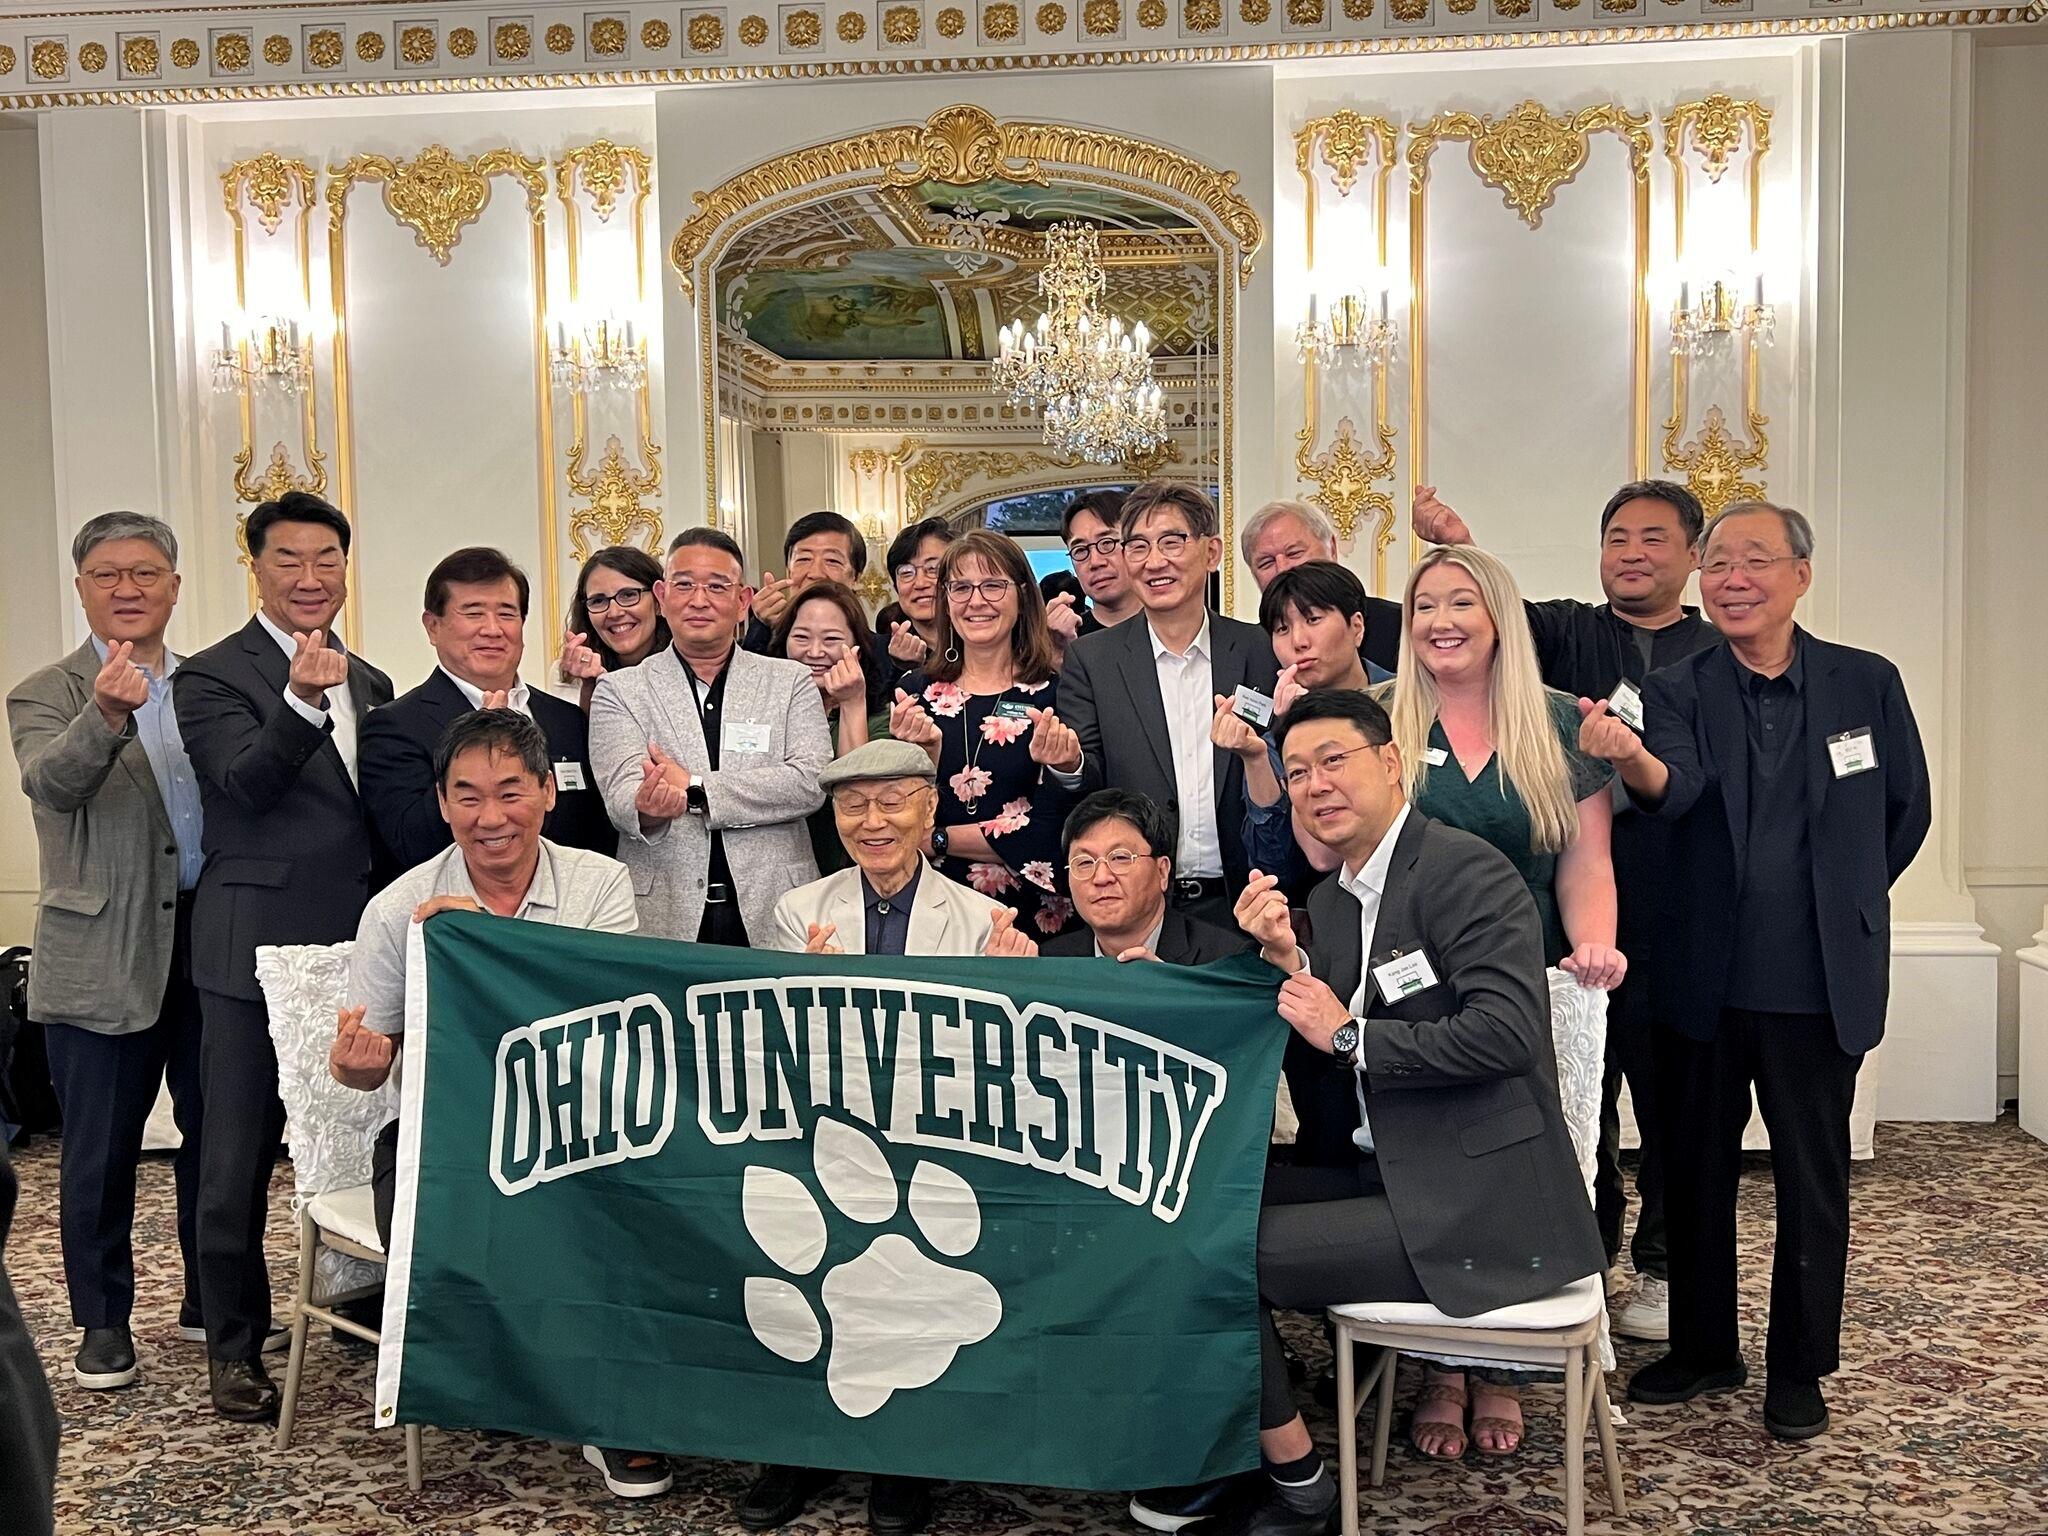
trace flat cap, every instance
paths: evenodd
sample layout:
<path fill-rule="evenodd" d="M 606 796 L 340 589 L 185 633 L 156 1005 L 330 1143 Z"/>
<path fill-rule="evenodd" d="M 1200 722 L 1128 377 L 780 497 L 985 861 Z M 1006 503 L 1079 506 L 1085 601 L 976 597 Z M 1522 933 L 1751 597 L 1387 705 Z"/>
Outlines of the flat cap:
<path fill-rule="evenodd" d="M 912 777 L 936 781 L 936 767 L 925 750 L 910 743 L 884 738 L 870 741 L 829 763 L 819 774 L 819 785 L 828 791 L 838 785 L 861 780 L 876 780 Z"/>

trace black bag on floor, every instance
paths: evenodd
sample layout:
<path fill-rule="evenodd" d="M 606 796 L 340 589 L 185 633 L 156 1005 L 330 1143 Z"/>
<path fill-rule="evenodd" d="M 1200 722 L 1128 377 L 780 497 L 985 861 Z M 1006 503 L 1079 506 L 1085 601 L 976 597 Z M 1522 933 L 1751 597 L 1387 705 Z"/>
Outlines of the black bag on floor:
<path fill-rule="evenodd" d="M 0 953 L 0 1133 L 10 1145 L 24 1145 L 32 1134 L 54 1135 L 61 1127 L 61 1117 L 52 1084 L 42 1025 L 28 1020 L 26 998 L 31 952 L 26 946 L 14 946 Z"/>

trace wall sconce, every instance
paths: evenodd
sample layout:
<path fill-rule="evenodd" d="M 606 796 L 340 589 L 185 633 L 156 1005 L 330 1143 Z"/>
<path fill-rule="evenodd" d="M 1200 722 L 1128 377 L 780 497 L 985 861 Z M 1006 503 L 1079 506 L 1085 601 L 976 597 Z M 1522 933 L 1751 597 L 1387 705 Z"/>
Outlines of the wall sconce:
<path fill-rule="evenodd" d="M 218 395 L 271 390 L 294 398 L 309 388 L 311 372 L 311 340 L 298 320 L 272 315 L 244 321 L 239 334 L 231 321 L 221 322 L 221 341 L 211 357 L 213 388 Z"/>
<path fill-rule="evenodd" d="M 1672 355 L 1692 359 L 1708 354 L 1729 338 L 1770 346 L 1775 341 L 1775 307 L 1765 302 L 1762 275 L 1755 277 L 1750 300 L 1743 300 L 1733 272 L 1723 272 L 1699 282 L 1681 281 L 1671 323 Z"/>
<path fill-rule="evenodd" d="M 1318 320 L 1318 297 L 1311 295 L 1307 319 L 1297 326 L 1295 334 L 1297 361 L 1339 371 L 1349 367 L 1384 367 L 1391 360 L 1398 337 L 1398 325 L 1390 319 L 1390 296 L 1388 286 L 1381 284 L 1374 298 L 1357 291 L 1340 294 L 1330 303 L 1327 319 Z"/>
<path fill-rule="evenodd" d="M 581 397 L 604 391 L 621 392 L 639 391 L 648 378 L 646 345 L 634 322 L 608 311 L 573 326 L 567 321 L 556 321 L 550 359 L 553 382 Z"/>

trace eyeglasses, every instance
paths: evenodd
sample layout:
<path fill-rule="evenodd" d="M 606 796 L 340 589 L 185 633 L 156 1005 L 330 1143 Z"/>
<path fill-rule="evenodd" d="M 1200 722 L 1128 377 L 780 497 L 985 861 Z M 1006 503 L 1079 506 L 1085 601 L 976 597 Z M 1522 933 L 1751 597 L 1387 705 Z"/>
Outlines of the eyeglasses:
<path fill-rule="evenodd" d="M 997 604 L 1016 586 L 1016 582 L 1002 578 L 989 578 L 979 581 L 958 580 L 947 583 L 945 590 L 950 602 L 963 605 L 978 594 L 985 603 Z"/>
<path fill-rule="evenodd" d="M 898 789 L 867 795 L 850 792 L 834 791 L 832 797 L 835 810 L 849 816 L 863 816 L 872 805 L 878 808 L 887 816 L 893 816 L 905 810 L 924 790 L 920 788 L 907 790 Z"/>
<path fill-rule="evenodd" d="M 143 565 L 129 568 L 98 567 L 83 574 L 100 590 L 113 590 L 125 576 L 137 587 L 146 590 L 156 587 L 171 572 L 163 566 Z"/>
<path fill-rule="evenodd" d="M 687 576 L 668 579 L 667 586 L 669 593 L 676 598 L 687 599 L 700 592 L 716 600 L 722 600 L 730 596 L 737 590 L 738 584 L 732 581 L 720 578 L 699 582 Z"/>
<path fill-rule="evenodd" d="M 1170 560 L 1177 560 L 1192 542 L 1192 535 L 1180 532 L 1167 532 L 1154 539 L 1141 536 L 1127 538 L 1122 541 L 1122 548 L 1127 560 L 1143 562 L 1154 549 Z"/>
<path fill-rule="evenodd" d="M 610 595 L 594 594 L 586 596 L 584 606 L 589 615 L 602 615 L 615 604 L 628 608 L 637 607 L 649 594 L 649 589 L 642 587 L 627 587 L 618 589 Z"/>
<path fill-rule="evenodd" d="M 1143 855 L 1124 849 L 1118 849 L 1101 858 L 1086 854 L 1078 855 L 1068 861 L 1067 868 L 1072 880 L 1083 882 L 1092 879 L 1098 868 L 1106 865 L 1114 877 L 1120 880 L 1128 876 L 1141 860 L 1156 856 Z"/>
<path fill-rule="evenodd" d="M 908 563 L 897 566 L 893 573 L 895 582 L 899 585 L 906 584 L 919 577 L 936 578 L 940 562 L 936 557 L 922 562 Z"/>
<path fill-rule="evenodd" d="M 1078 540 L 1068 545 L 1068 552 L 1072 563 L 1077 566 L 1081 565 L 1092 555 L 1104 558 L 1112 558 L 1125 547 L 1125 541 L 1118 535 L 1104 535 L 1092 541 Z"/>
<path fill-rule="evenodd" d="M 1284 783 L 1291 789 L 1307 785 L 1312 772 L 1319 771 L 1327 778 L 1334 776 L 1335 770 L 1348 759 L 1360 753 L 1375 750 L 1372 743 L 1354 748 L 1328 754 L 1308 765 L 1288 769 L 1284 776 Z"/>
<path fill-rule="evenodd" d="M 1751 577 L 1760 577 L 1766 574 L 1774 565 L 1803 558 L 1795 555 L 1786 555 L 1775 557 L 1751 556 L 1738 560 L 1720 558 L 1704 563 L 1700 569 L 1703 577 L 1711 577 L 1717 580 L 1724 579 L 1738 566 Z"/>

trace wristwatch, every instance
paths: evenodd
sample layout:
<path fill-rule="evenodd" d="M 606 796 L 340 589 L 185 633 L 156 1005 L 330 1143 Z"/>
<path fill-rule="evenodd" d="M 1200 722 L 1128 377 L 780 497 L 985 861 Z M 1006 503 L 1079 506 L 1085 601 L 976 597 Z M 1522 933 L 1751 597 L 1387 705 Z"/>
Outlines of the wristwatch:
<path fill-rule="evenodd" d="M 935 861 L 944 859 L 948 856 L 950 841 L 948 830 L 944 827 L 934 826 L 929 838 L 932 853 L 932 857 Z"/>
<path fill-rule="evenodd" d="M 708 816 L 708 799 L 702 784 L 694 781 L 688 785 L 686 792 L 686 809 L 689 814 L 700 816 Z"/>
<path fill-rule="evenodd" d="M 1359 1029 L 1355 1022 L 1347 1022 L 1336 1029 L 1331 1038 L 1330 1049 L 1332 1054 L 1342 1060 L 1351 1061 L 1355 1060 L 1360 1041 Z"/>

